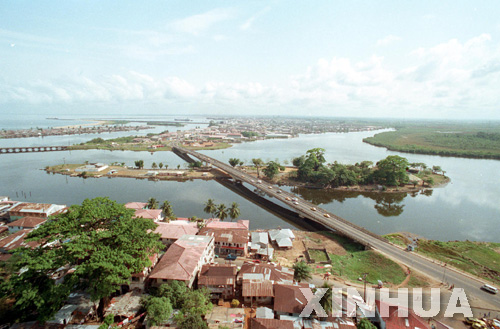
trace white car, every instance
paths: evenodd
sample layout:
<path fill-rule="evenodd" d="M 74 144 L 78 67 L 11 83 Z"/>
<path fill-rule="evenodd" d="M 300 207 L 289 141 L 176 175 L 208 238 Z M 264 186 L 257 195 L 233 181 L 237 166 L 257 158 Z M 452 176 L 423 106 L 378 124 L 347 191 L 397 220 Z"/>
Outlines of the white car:
<path fill-rule="evenodd" d="M 269 189 L 272 189 L 272 186 L 268 186 Z"/>
<path fill-rule="evenodd" d="M 259 184 L 263 182 L 261 180 L 257 180 L 258 185 Z"/>
<path fill-rule="evenodd" d="M 282 193 L 282 191 L 281 190 L 277 190 L 277 193 Z"/>
<path fill-rule="evenodd" d="M 297 201 L 299 200 L 295 197 L 291 199 L 293 200 L 291 201 Z"/>
<path fill-rule="evenodd" d="M 293 204 L 298 205 L 300 204 L 296 201 L 294 201 Z"/>

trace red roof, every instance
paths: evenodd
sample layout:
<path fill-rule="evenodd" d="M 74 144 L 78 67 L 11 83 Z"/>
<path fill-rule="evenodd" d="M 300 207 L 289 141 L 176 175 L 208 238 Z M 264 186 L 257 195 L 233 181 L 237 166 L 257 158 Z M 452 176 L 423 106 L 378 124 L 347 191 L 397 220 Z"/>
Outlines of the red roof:
<path fill-rule="evenodd" d="M 265 264 L 263 263 L 258 264 L 251 262 L 247 262 L 242 264 L 241 268 L 238 274 L 238 280 L 243 279 L 243 274 L 248 273 L 262 273 L 265 280 L 271 280 L 275 282 L 279 282 L 288 281 L 293 282 L 294 274 L 294 270 L 289 268 L 284 267 L 270 263 Z"/>
<path fill-rule="evenodd" d="M 178 240 L 174 243 L 173 243 L 154 268 L 149 278 L 155 279 L 174 280 L 185 281 L 190 280 L 195 273 L 196 268 L 207 247 L 209 244 L 206 237 L 197 236 L 193 236 L 193 240 Z M 201 238 L 197 241 L 196 237 Z"/>
<path fill-rule="evenodd" d="M 161 218 L 162 210 L 158 209 L 136 209 L 135 212 L 135 218 L 137 218 L 141 217 L 147 219 L 159 219 Z"/>
<path fill-rule="evenodd" d="M 201 235 L 214 236 L 216 242 L 222 242 L 238 244 L 244 244 L 245 248 L 249 240 L 249 231 L 245 229 L 231 229 L 223 228 L 205 227 L 200 230 L 199 234 Z"/>
<path fill-rule="evenodd" d="M 251 318 L 251 329 L 273 329 L 277 328 L 282 329 L 294 329 L 294 326 L 293 321 L 289 320 L 267 319 Z"/>
<path fill-rule="evenodd" d="M 220 219 L 216 218 L 211 218 L 213 219 L 209 219 L 206 225 L 207 228 L 216 228 L 237 229 L 244 229 L 248 230 L 249 228 L 249 220 L 239 220 L 236 222 L 228 222 L 220 221 Z"/>
<path fill-rule="evenodd" d="M 139 202 L 130 202 L 125 204 L 125 207 L 129 209 L 143 209 L 148 205 L 147 203 Z"/>
<path fill-rule="evenodd" d="M 273 297 L 274 295 L 273 282 L 268 280 L 244 279 L 242 286 L 242 297 Z"/>
<path fill-rule="evenodd" d="M 7 226 L 12 227 L 34 228 L 38 225 L 39 225 L 46 221 L 48 219 L 44 218 L 27 216 L 7 224 Z"/>
<path fill-rule="evenodd" d="M 33 230 L 27 229 L 22 229 L 10 235 L 5 238 L 0 240 L 0 249 L 2 249 L 5 251 L 9 251 L 22 246 L 27 246 L 33 248 L 39 245 L 37 242 L 32 242 L 26 243 L 24 240 L 27 234 Z"/>
<path fill-rule="evenodd" d="M 200 285 L 235 285 L 237 269 L 235 265 L 229 264 L 205 264 L 201 269 L 199 278 L 198 283 Z"/>
<path fill-rule="evenodd" d="M 276 284 L 274 287 L 274 310 L 289 313 L 296 313 L 300 314 L 307 304 L 308 302 L 306 298 L 300 289 L 306 287 L 303 285 L 293 285 Z"/>
<path fill-rule="evenodd" d="M 376 299 L 377 308 L 386 324 L 386 329 L 430 329 L 430 326 L 410 309 L 403 307 L 395 305 L 384 303 Z M 398 308 L 400 307 L 408 311 L 408 317 L 402 317 L 398 316 Z"/>
<path fill-rule="evenodd" d="M 178 221 L 173 221 L 168 223 L 161 222 L 157 223 L 158 225 L 154 232 L 160 234 L 162 239 L 175 239 L 175 240 L 179 238 L 183 235 L 196 235 L 199 230 L 197 227 L 196 223 L 185 223 L 184 221 L 176 223 Z"/>

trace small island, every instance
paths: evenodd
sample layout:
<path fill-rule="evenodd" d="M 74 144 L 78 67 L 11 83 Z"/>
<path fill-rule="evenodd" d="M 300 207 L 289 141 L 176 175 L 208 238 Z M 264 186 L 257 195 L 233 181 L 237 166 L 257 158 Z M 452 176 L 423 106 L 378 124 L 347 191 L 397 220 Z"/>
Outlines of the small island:
<path fill-rule="evenodd" d="M 324 156 L 325 150 L 321 148 L 315 148 L 308 151 L 303 155 L 292 160 L 293 167 L 285 167 L 277 161 L 272 161 L 265 163 L 260 159 L 252 159 L 253 167 L 246 167 L 241 169 L 254 174 L 258 177 L 263 173 L 267 181 L 280 185 L 297 186 L 318 189 L 328 189 L 373 192 L 413 192 L 425 189 L 441 186 L 449 182 L 449 178 L 445 175 L 445 171 L 439 166 L 433 166 L 429 168 L 425 163 L 411 163 L 404 157 L 393 155 L 379 161 L 375 164 L 371 161 L 363 161 L 350 166 L 336 162 L 327 164 Z M 230 159 L 229 162 L 233 167 L 241 165 L 240 159 Z"/>

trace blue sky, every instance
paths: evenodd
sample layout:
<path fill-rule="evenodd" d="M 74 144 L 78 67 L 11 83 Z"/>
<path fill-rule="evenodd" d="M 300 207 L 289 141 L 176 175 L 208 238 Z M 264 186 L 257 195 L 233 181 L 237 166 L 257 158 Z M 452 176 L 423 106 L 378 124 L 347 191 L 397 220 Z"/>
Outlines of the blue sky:
<path fill-rule="evenodd" d="M 500 3 L 496 1 L 306 1 L 19 1 L 3 1 L 0 8 L 0 111 L 15 112 L 76 114 L 80 113 L 181 114 L 259 114 L 364 117 L 437 118 L 470 119 L 500 119 Z"/>

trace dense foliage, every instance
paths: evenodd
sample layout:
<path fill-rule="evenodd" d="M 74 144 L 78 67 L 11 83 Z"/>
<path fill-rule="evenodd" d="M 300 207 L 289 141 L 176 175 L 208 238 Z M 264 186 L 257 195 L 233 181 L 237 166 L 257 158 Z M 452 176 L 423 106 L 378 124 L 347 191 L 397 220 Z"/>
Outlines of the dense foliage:
<path fill-rule="evenodd" d="M 404 184 L 408 182 L 408 176 L 406 171 L 410 165 L 407 159 L 397 156 L 390 156 L 378 162 L 374 168 L 372 161 L 364 161 L 351 165 L 346 165 L 335 162 L 331 164 L 325 164 L 324 154 L 325 150 L 320 148 L 316 148 L 307 151 L 306 155 L 301 156 L 293 159 L 292 162 L 294 166 L 298 167 L 296 178 L 301 181 L 316 184 L 325 187 L 333 187 L 371 184 L 376 183 L 383 185 L 394 186 Z"/>
<path fill-rule="evenodd" d="M 379 133 L 372 137 L 366 138 L 363 141 L 373 145 L 385 147 L 391 150 L 404 152 L 448 156 L 500 159 L 500 128 L 487 126 L 447 126 L 427 127 L 429 126 L 404 127 L 394 131 Z"/>
<path fill-rule="evenodd" d="M 68 212 L 51 219 L 30 234 L 27 241 L 37 241 L 41 246 L 33 249 L 23 247 L 16 250 L 10 276 L 1 286 L 2 294 L 14 300 L 14 310 L 20 320 L 35 318 L 43 322 L 49 320 L 61 307 L 72 291 L 84 290 L 90 294 L 92 301 L 101 300 L 101 303 L 124 284 L 128 283 L 132 274 L 140 272 L 147 266 L 152 266 L 148 256 L 158 251 L 162 246 L 158 235 L 150 232 L 157 227 L 152 220 L 140 218 L 132 218 L 134 212 L 107 198 L 96 198 L 91 200 L 87 199 L 80 205 L 71 206 Z M 69 270 L 61 283 L 56 284 L 52 276 L 62 269 Z"/>

